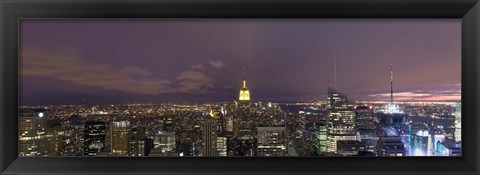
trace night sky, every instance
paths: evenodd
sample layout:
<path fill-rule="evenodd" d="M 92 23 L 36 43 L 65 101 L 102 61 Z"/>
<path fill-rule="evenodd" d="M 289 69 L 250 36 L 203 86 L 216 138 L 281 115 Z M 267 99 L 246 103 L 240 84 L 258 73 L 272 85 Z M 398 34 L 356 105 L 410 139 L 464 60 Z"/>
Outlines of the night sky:
<path fill-rule="evenodd" d="M 112 19 L 54 20 L 38 20 L 30 19 L 20 21 L 20 91 L 21 105 L 158 103 L 165 102 L 195 103 L 232 101 L 238 98 L 243 76 L 242 66 L 246 68 L 247 82 L 253 101 L 297 101 L 326 100 L 327 87 L 334 87 L 334 54 L 336 54 L 337 76 L 337 89 L 356 100 L 378 100 L 389 99 L 390 83 L 390 65 L 393 63 L 395 100 L 460 100 L 461 60 L 461 19 L 269 19 L 144 19 L 116 20 Z"/>

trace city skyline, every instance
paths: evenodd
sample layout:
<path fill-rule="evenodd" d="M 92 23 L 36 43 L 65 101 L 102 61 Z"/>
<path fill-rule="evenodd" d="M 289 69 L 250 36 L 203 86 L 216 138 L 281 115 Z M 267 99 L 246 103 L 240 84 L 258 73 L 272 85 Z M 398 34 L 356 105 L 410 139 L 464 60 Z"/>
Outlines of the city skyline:
<path fill-rule="evenodd" d="M 326 87 L 334 87 L 357 100 L 390 100 L 390 67 L 392 63 L 395 74 L 394 97 L 396 101 L 431 101 L 460 100 L 460 20 L 302 20 L 298 21 L 282 20 L 219 20 L 165 19 L 158 20 L 26 20 L 21 22 L 20 83 L 20 105 L 79 104 L 101 104 L 187 102 L 200 103 L 230 101 L 236 100 L 241 85 L 242 68 L 246 67 L 248 87 L 252 92 L 253 101 L 299 101 L 326 100 Z"/>

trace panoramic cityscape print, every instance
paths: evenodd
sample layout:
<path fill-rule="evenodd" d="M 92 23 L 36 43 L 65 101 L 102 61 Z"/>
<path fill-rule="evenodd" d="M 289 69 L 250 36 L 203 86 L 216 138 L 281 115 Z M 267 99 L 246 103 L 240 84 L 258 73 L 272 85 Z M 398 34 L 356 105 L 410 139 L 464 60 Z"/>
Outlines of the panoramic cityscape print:
<path fill-rule="evenodd" d="M 19 98 L 18 132 L 19 156 L 85 156 L 174 157 L 235 157 L 242 156 L 259 157 L 268 156 L 339 157 L 462 156 L 461 137 L 461 20 L 457 19 L 195 19 L 20 19 Z"/>

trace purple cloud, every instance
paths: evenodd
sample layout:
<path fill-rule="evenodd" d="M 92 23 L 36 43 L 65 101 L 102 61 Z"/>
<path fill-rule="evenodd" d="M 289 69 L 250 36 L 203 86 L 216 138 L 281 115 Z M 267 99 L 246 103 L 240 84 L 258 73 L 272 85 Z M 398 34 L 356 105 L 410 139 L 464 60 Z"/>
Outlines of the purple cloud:
<path fill-rule="evenodd" d="M 173 79 L 162 79 L 154 76 L 150 71 L 134 65 L 127 66 L 122 68 L 114 67 L 107 64 L 103 64 L 87 61 L 75 50 L 66 48 L 62 49 L 49 50 L 34 48 L 25 48 L 21 50 L 22 67 L 20 73 L 23 76 L 32 76 L 46 78 L 50 78 L 67 82 L 73 84 L 99 87 L 109 90 L 121 90 L 119 91 L 141 94 L 158 95 L 168 93 L 186 93 L 207 92 L 208 88 L 212 88 L 213 79 L 201 72 L 189 70 L 184 71 Z"/>

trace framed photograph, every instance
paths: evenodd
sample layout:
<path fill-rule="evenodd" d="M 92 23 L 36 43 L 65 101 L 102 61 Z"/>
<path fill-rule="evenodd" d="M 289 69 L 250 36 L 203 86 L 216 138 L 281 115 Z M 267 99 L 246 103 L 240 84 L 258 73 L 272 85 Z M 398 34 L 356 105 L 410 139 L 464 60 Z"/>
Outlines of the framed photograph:
<path fill-rule="evenodd" d="M 270 174 L 479 174 L 479 131 L 480 5 L 477 0 L 436 0 L 416 2 L 412 0 L 336 1 L 309 0 L 303 1 L 229 1 L 225 0 L 175 1 L 63 0 L 15 1 L 1 0 L 0 5 L 0 68 L 0 174 Z"/>

